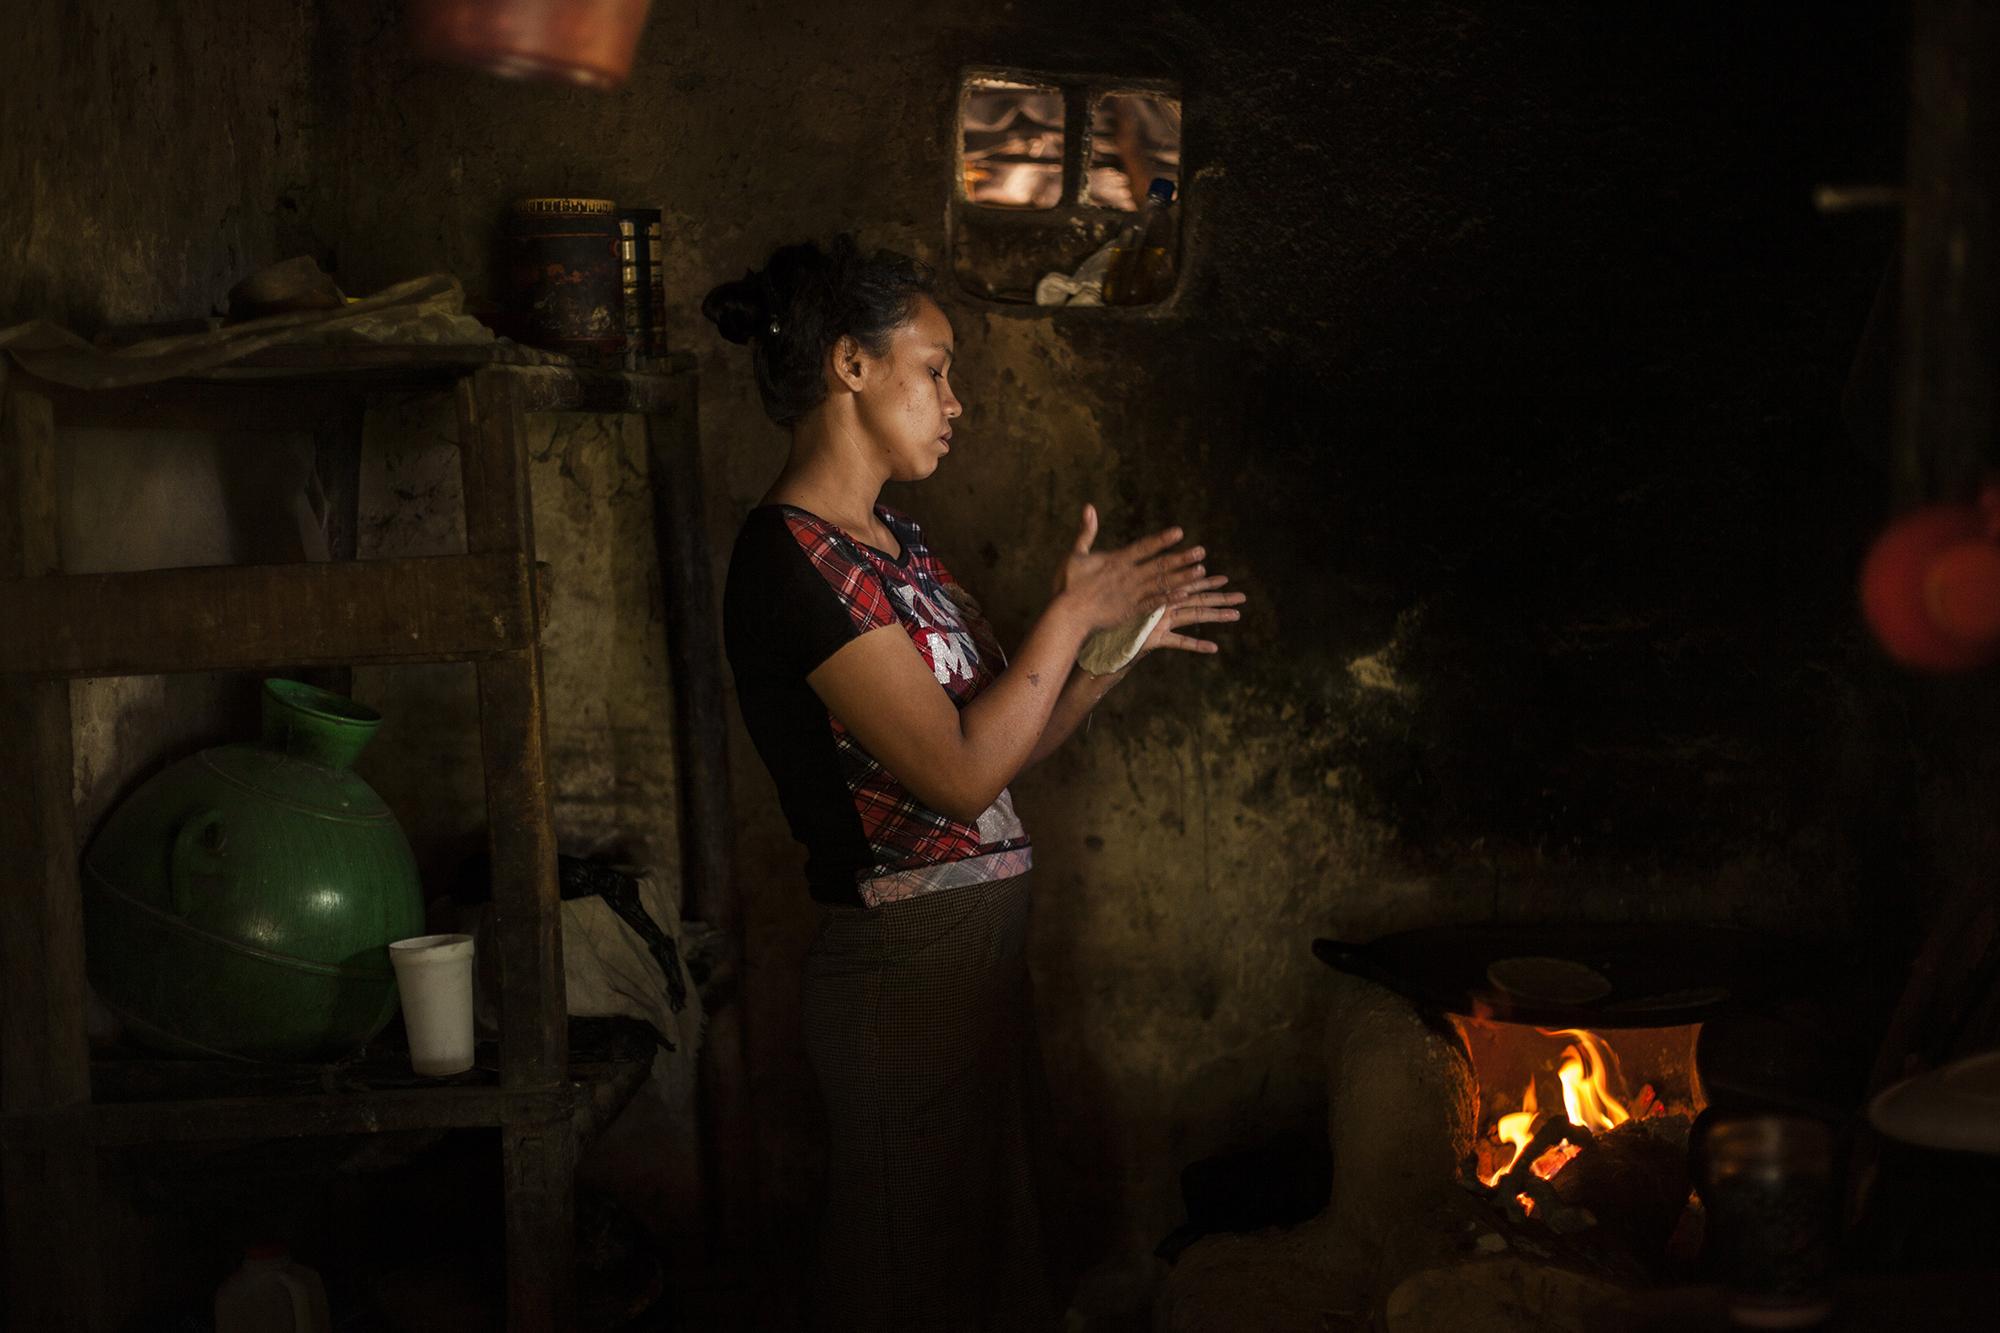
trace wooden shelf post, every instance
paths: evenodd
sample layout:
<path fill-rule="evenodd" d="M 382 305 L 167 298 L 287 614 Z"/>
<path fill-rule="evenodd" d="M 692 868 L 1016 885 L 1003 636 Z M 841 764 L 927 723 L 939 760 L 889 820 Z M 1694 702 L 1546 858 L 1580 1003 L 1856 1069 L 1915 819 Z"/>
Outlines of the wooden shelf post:
<path fill-rule="evenodd" d="M 479 661 L 477 671 L 500 996 L 502 1087 L 532 1090 L 562 1081 L 567 1070 L 567 1026 L 561 952 L 557 852 L 551 818 L 542 673 L 539 645 Z M 503 1127 L 509 1329 L 566 1328 L 573 1295 L 572 1249 L 575 1144 L 566 1118 L 550 1123 L 510 1123 Z M 488 370 L 461 379 L 455 389 L 469 555 L 502 554 L 534 561 L 533 519 L 518 386 L 503 372 Z M 530 579 L 531 623 L 540 623 L 534 582 Z"/>
<path fill-rule="evenodd" d="M 94 1252 L 97 1172 L 87 1121 L 90 1087 L 81 901 L 73 799 L 71 712 L 68 681 L 0 676 L 0 731 L 12 752 L 0 801 L 0 1109 L 33 1129 L 6 1138 L 0 1157 L 0 1187 L 5 1189 L 8 1325 L 17 1328 L 98 1330 L 103 1324 Z M 0 367 L 0 578 L 40 580 L 60 573 L 53 415 L 47 399 L 13 382 Z M 0 622 L 16 633 L 24 627 L 0 604 Z"/>

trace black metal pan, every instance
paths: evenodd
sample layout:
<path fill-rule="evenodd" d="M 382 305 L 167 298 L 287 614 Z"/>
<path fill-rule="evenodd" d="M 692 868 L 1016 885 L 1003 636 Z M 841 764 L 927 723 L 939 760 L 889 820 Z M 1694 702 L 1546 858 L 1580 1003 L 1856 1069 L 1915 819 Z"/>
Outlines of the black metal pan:
<path fill-rule="evenodd" d="M 1546 1027 L 1661 1027 L 1699 1022 L 1727 1002 L 1752 999 L 1789 985 L 1810 962 L 1811 952 L 1783 939 L 1727 926 L 1546 924 L 1484 924 L 1434 927 L 1401 932 L 1363 944 L 1316 938 L 1313 953 L 1336 969 L 1380 984 L 1426 1009 Z"/>

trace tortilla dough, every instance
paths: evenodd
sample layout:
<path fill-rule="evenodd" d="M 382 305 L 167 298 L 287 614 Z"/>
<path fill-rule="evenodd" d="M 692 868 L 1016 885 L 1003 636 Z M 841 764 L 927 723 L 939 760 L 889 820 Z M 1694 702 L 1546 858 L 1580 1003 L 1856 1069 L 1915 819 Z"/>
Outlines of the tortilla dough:
<path fill-rule="evenodd" d="M 1095 631 L 1086 639 L 1078 654 L 1078 663 L 1085 671 L 1095 675 L 1106 675 L 1122 669 L 1134 660 L 1148 637 L 1167 611 L 1163 606 L 1148 613 L 1130 619 L 1116 626 Z"/>
<path fill-rule="evenodd" d="M 1498 960 L 1487 967 L 1487 978 L 1495 987 L 1514 998 L 1532 1003 L 1567 1005 L 1589 1004 L 1612 993 L 1612 983 L 1595 969 L 1583 964 L 1560 958 L 1523 956 Z"/>

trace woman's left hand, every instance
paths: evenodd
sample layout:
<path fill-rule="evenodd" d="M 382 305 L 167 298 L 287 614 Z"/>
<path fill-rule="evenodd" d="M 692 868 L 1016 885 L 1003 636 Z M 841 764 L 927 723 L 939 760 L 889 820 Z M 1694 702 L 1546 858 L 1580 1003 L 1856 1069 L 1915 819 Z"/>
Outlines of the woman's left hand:
<path fill-rule="evenodd" d="M 1211 575 L 1193 582 L 1179 591 L 1141 647 L 1140 656 L 1158 649 L 1173 649 L 1211 654 L 1220 651 L 1216 643 L 1181 633 L 1181 629 L 1200 624 L 1233 622 L 1240 618 L 1240 612 L 1233 609 L 1247 601 L 1244 593 L 1216 591 L 1228 582 L 1227 576 Z"/>

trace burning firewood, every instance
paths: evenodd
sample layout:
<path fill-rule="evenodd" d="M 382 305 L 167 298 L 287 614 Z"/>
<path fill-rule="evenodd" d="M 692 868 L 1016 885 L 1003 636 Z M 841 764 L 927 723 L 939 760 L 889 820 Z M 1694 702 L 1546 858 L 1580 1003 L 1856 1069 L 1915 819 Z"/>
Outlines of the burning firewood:
<path fill-rule="evenodd" d="M 1565 1202 L 1551 1187 L 1549 1177 L 1559 1171 L 1568 1154 L 1579 1152 L 1593 1140 L 1589 1129 L 1572 1124 L 1561 1114 L 1540 1117 L 1514 1165 L 1491 1186 L 1493 1196 L 1503 1204 L 1511 1218 L 1520 1223 L 1531 1216 L 1556 1233 L 1565 1235 L 1588 1229 L 1596 1223 L 1588 1209 Z M 1553 1157 L 1557 1165 L 1536 1170 L 1545 1158 Z"/>
<path fill-rule="evenodd" d="M 1588 1209 L 1623 1240 L 1634 1255 L 1647 1260 L 1661 1255 L 1686 1205 L 1690 1188 L 1687 1164 L 1688 1124 L 1677 1117 L 1635 1119 L 1596 1136 L 1594 1142 L 1548 1183 L 1556 1197 L 1568 1205 Z"/>
<path fill-rule="evenodd" d="M 1551 1114 L 1539 1118 L 1527 1143 L 1512 1166 L 1492 1186 L 1495 1195 L 1504 1200 L 1511 1200 L 1519 1193 L 1530 1192 L 1528 1182 L 1543 1183 L 1534 1168 L 1544 1155 L 1565 1142 L 1578 1149 L 1584 1148 L 1594 1137 L 1586 1127 L 1572 1124 L 1562 1114 Z"/>

